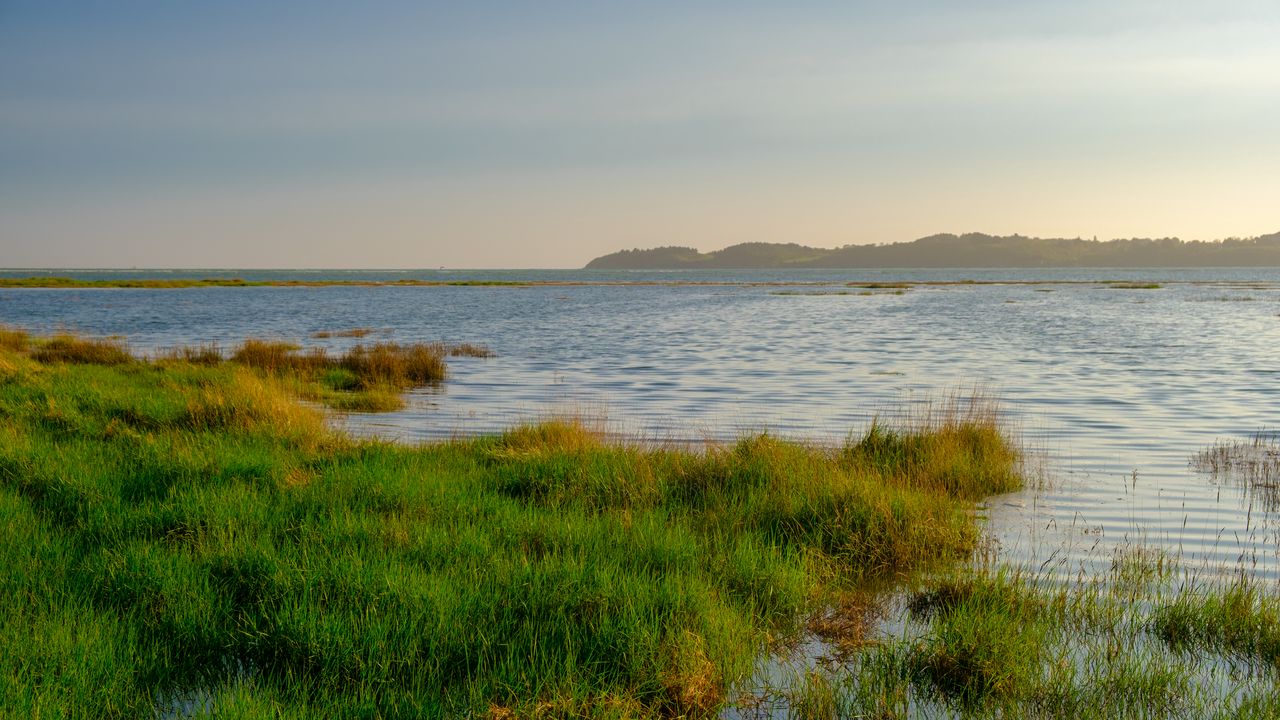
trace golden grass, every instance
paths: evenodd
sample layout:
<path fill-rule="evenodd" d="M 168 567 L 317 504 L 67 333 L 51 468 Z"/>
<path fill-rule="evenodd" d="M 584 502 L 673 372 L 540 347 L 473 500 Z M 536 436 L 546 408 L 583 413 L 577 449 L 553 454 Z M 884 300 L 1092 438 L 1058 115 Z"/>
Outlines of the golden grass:
<path fill-rule="evenodd" d="M 302 357 L 296 354 L 300 347 L 294 343 L 257 339 L 248 339 L 233 353 L 230 359 L 236 363 L 273 373 L 277 373 L 287 370 L 298 370 L 304 368 L 305 362 Z"/>
<path fill-rule="evenodd" d="M 233 362 L 272 373 L 293 372 L 314 373 L 336 370 L 349 371 L 362 388 L 373 388 L 381 385 L 400 388 L 437 383 L 444 379 L 447 367 L 445 361 L 447 351 L 444 345 L 424 343 L 403 344 L 382 342 L 366 345 L 357 345 L 341 356 L 331 356 L 322 348 L 313 348 L 303 353 L 297 344 L 281 341 L 248 339 L 230 356 Z"/>
<path fill-rule="evenodd" d="M 34 359 L 41 362 L 56 362 L 86 364 L 116 365 L 134 362 L 134 358 L 122 342 L 110 339 L 89 339 L 66 334 L 55 336 L 38 343 L 31 354 Z"/>
<path fill-rule="evenodd" d="M 181 362 L 198 365 L 217 365 L 223 361 L 223 355 L 219 347 L 212 342 L 198 346 L 180 346 L 163 351 L 157 354 L 156 360 L 171 362 Z"/>
<path fill-rule="evenodd" d="M 184 426 L 201 429 L 235 429 L 248 431 L 269 428 L 275 433 L 301 442 L 307 446 L 314 446 L 331 434 L 324 422 L 323 414 L 314 408 L 296 402 L 277 381 L 260 375 L 246 368 L 235 368 L 230 382 L 201 386 L 187 404 Z"/>
<path fill-rule="evenodd" d="M 460 343 L 449 346 L 448 355 L 455 357 L 460 357 L 490 358 L 496 355 L 489 347 L 480 344 L 466 343 Z"/>
<path fill-rule="evenodd" d="M 339 360 L 339 365 L 373 384 L 389 384 L 397 386 L 413 386 L 437 383 L 444 379 L 446 371 L 445 348 L 438 344 L 417 343 L 405 345 L 387 342 L 368 345 L 357 345 Z"/>
<path fill-rule="evenodd" d="M 22 329 L 5 326 L 0 326 L 0 349 L 16 351 L 25 351 L 30 343 L 30 335 Z"/>

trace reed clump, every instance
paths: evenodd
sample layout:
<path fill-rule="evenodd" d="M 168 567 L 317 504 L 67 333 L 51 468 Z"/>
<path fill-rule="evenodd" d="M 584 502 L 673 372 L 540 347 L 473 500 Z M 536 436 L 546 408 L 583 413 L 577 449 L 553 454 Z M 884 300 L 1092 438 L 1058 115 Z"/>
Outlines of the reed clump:
<path fill-rule="evenodd" d="M 410 387 L 441 382 L 445 379 L 447 347 L 442 344 L 414 343 L 405 345 L 389 342 L 381 342 L 370 345 L 359 344 L 339 356 L 331 356 L 324 348 L 315 348 L 302 352 L 300 346 L 287 342 L 251 339 L 244 342 L 230 357 L 233 362 L 273 373 L 292 372 L 315 373 L 338 370 L 344 370 L 352 374 L 361 386 L 368 387 L 386 384 L 401 387 Z"/>
<path fill-rule="evenodd" d="M 439 344 L 416 343 L 405 345 L 394 343 L 376 343 L 371 345 L 357 345 L 342 356 L 336 359 L 335 365 L 353 373 L 366 385 L 387 384 L 402 387 L 408 387 L 438 383 L 445 380 L 447 348 Z"/>
<path fill-rule="evenodd" d="M 207 343 L 197 346 L 179 346 L 162 351 L 156 355 L 157 360 L 166 362 L 185 363 L 200 365 L 216 365 L 224 361 L 224 355 L 216 343 Z"/>
<path fill-rule="evenodd" d="M 369 412 L 383 412 L 397 409 L 403 405 L 401 394 L 411 388 L 438 384 L 444 381 L 447 370 L 448 347 L 439 343 L 421 343 L 403 344 L 388 342 L 356 345 L 340 355 L 330 355 L 323 347 L 304 350 L 298 345 L 282 341 L 248 339 L 229 357 L 232 362 L 257 369 L 272 375 L 289 377 L 304 397 L 323 402 L 341 410 Z"/>
<path fill-rule="evenodd" d="M 1231 440 L 1217 442 L 1192 456 L 1188 464 L 1195 471 L 1207 474 L 1215 481 L 1233 484 L 1242 488 L 1266 510 L 1272 513 L 1280 508 L 1280 435 L 1259 431 L 1247 440 Z"/>
<path fill-rule="evenodd" d="M 1256 486 L 1274 486 L 1280 483 L 1280 434 L 1259 432 L 1246 440 L 1220 441 L 1193 455 L 1190 461 L 1191 468 L 1216 476 L 1235 478 Z"/>

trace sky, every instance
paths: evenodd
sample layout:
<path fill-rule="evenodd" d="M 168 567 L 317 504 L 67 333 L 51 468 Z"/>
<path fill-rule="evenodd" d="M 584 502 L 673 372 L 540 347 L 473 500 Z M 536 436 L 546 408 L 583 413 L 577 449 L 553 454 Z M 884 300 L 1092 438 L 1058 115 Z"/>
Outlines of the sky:
<path fill-rule="evenodd" d="M 731 2 L 344 2 L 0 1 L 0 267 L 476 268 L 575 267 L 615 249 L 681 244 L 706 251 L 749 240 L 824 246 L 905 241 L 942 231 L 1050 237 L 1250 237 L 1280 229 L 1280 2 L 1182 0 Z"/>

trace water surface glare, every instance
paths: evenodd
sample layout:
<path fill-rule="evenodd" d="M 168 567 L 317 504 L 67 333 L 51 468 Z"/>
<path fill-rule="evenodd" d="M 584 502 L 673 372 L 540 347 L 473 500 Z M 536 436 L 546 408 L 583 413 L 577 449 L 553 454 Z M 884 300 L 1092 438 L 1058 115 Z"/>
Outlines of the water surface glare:
<path fill-rule="evenodd" d="M 371 339 L 487 343 L 498 355 L 493 359 L 454 358 L 444 387 L 414 392 L 404 412 L 349 418 L 348 428 L 413 441 L 496 431 L 518 422 L 567 412 L 606 417 L 614 430 L 654 440 L 731 439 L 741 433 L 762 430 L 824 442 L 839 442 L 877 415 L 974 385 L 994 392 L 1031 447 L 1044 451 L 1049 488 L 990 499 L 984 506 L 992 533 L 1006 560 L 1053 565 L 1065 574 L 1095 570 L 1112 547 L 1134 542 L 1165 547 L 1188 563 L 1249 570 L 1280 579 L 1280 520 L 1247 490 L 1190 470 L 1188 457 L 1218 439 L 1237 440 L 1278 425 L 1276 348 L 1280 347 L 1280 270 L 1276 269 L 1148 270 L 939 270 L 652 273 L 561 271 L 283 272 L 199 271 L 199 277 L 491 279 L 575 282 L 653 281 L 677 284 L 602 285 L 577 284 L 518 287 L 281 287 L 77 290 L 0 289 L 0 322 L 46 333 L 60 329 L 126 337 L 136 350 L 214 341 L 228 348 L 248 336 L 284 338 L 336 349 L 359 341 L 348 338 L 310 339 L 315 332 L 374 327 Z M 904 291 L 850 287 L 849 282 L 949 282 L 969 279 L 1012 283 L 916 285 Z M 1152 289 L 1112 287 L 1103 280 L 1163 283 Z"/>

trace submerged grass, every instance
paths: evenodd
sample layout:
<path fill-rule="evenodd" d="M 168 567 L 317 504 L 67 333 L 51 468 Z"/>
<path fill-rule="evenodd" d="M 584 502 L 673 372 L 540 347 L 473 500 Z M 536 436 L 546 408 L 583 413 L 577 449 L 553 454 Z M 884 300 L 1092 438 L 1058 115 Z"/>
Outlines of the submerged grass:
<path fill-rule="evenodd" d="M 1229 478 L 1239 480 L 1253 486 L 1274 486 L 1280 482 L 1280 435 L 1275 433 L 1259 432 L 1246 440 L 1220 441 L 1193 455 L 1189 463 L 1193 469 L 1221 478 Z"/>
<path fill-rule="evenodd" d="M 431 378 L 421 351 L 372 346 L 337 358 L 262 340 L 244 343 L 228 361 L 212 362 L 216 349 L 141 361 L 102 364 L 38 358 L 32 347 L 0 350 L 0 525 L 0 699 L 14 717 L 136 717 L 179 706 L 235 717 L 579 717 L 666 717 L 714 715 L 770 642 L 801 633 L 808 618 L 825 618 L 833 633 L 850 624 L 831 611 L 865 580 L 892 578 L 968 554 L 977 538 L 970 499 L 1016 484 L 1018 452 L 989 413 L 935 419 L 933 426 L 876 427 L 840 448 L 809 446 L 761 434 L 702 452 L 610 442 L 582 423 L 554 422 L 518 427 L 498 436 L 416 447 L 350 439 L 329 429 L 319 411 L 295 401 L 300 376 L 336 386 Z"/>
<path fill-rule="evenodd" d="M 366 327 L 358 327 L 343 330 L 331 331 L 319 331 L 312 333 L 311 337 L 315 339 L 342 338 L 363 338 L 373 333 L 375 329 Z"/>
<path fill-rule="evenodd" d="M 1117 554 L 1109 576 L 1065 582 L 1006 567 L 980 567 L 946 575 L 911 595 L 906 609 L 908 620 L 902 634 L 868 646 L 853 660 L 824 672 L 813 685 L 825 704 L 817 717 L 992 717 L 1152 718 L 1275 717 L 1280 708 L 1280 598 L 1273 589 L 1245 577 L 1202 579 L 1181 569 L 1162 551 L 1131 547 Z M 792 704 L 803 707 L 816 690 L 805 685 L 791 690 Z"/>

